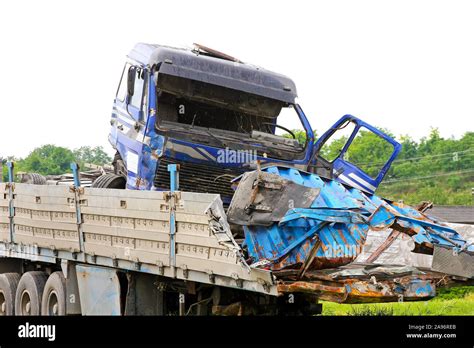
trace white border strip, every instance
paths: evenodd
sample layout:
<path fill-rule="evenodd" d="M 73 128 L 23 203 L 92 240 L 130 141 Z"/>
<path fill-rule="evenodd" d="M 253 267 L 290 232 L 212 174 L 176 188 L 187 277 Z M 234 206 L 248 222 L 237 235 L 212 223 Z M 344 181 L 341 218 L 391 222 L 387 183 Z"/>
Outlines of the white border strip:
<path fill-rule="evenodd" d="M 353 173 L 349 173 L 348 176 L 355 180 L 359 182 L 363 185 L 372 190 L 375 191 L 376 187 L 366 181 L 355 174 Z"/>
<path fill-rule="evenodd" d="M 343 176 L 342 174 L 337 177 L 344 181 L 348 185 L 363 191 L 366 192 L 368 192 L 369 191 L 365 188 L 364 188 L 344 175 Z"/>

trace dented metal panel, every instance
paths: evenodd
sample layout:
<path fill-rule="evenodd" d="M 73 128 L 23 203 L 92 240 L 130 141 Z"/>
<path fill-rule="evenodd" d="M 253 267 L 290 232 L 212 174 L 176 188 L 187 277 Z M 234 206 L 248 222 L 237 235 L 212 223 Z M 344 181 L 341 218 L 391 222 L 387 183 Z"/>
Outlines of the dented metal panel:
<path fill-rule="evenodd" d="M 195 193 L 181 192 L 181 198 L 176 209 L 176 220 L 177 224 L 176 239 L 176 264 L 179 268 L 198 270 L 204 270 L 218 274 L 223 274 L 243 279 L 247 278 L 247 270 L 240 265 L 237 253 L 231 248 L 224 246 L 213 233 L 209 226 L 209 218 L 205 213 L 208 206 L 217 199 L 219 199 L 219 195 L 206 195 Z"/>

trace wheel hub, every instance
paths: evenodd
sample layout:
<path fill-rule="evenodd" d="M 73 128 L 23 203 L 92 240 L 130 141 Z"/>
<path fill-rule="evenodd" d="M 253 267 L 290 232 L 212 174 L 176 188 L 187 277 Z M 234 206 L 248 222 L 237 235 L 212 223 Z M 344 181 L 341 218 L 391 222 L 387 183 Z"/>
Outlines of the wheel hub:
<path fill-rule="evenodd" d="M 31 311 L 31 298 L 29 293 L 27 292 L 29 291 L 25 291 L 22 293 L 21 300 L 21 311 L 23 315 L 30 315 Z"/>
<path fill-rule="evenodd" d="M 57 294 L 55 291 L 51 291 L 51 292 L 48 297 L 48 311 L 50 315 L 58 315 L 59 309 L 58 299 Z"/>
<path fill-rule="evenodd" d="M 0 291 L 0 315 L 5 315 L 6 313 L 6 300 L 4 295 L 2 291 Z"/>

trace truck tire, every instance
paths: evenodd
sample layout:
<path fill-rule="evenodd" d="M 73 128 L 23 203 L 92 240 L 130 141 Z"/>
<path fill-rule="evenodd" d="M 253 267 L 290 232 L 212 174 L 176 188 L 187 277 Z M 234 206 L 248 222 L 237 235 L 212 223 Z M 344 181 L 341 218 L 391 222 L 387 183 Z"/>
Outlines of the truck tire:
<path fill-rule="evenodd" d="M 47 181 L 45 177 L 37 173 L 27 173 L 22 176 L 21 183 L 24 183 L 38 185 L 46 185 L 47 183 Z"/>
<path fill-rule="evenodd" d="M 92 183 L 92 187 L 95 188 L 106 188 L 121 189 L 125 189 L 126 185 L 126 180 L 123 176 L 115 175 L 117 174 L 112 174 L 108 173 L 110 174 L 105 174 L 99 177 Z"/>
<path fill-rule="evenodd" d="M 13 316 L 15 313 L 15 299 L 17 287 L 20 280 L 20 275 L 17 273 L 5 273 L 0 275 L 0 316 Z"/>
<path fill-rule="evenodd" d="M 46 316 L 51 316 L 66 315 L 66 281 L 62 272 L 58 271 L 51 274 L 45 284 L 41 304 L 41 315 Z"/>
<path fill-rule="evenodd" d="M 15 299 L 15 315 L 19 316 L 40 315 L 41 311 L 41 301 L 44 287 L 47 277 L 46 273 L 39 271 L 31 271 L 23 274 L 18 284 Z"/>

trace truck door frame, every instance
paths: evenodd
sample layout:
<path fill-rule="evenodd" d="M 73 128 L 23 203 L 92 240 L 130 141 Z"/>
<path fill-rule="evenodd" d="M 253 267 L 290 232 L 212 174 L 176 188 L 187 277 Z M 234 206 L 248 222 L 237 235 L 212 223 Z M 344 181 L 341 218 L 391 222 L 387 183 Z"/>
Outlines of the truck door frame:
<path fill-rule="evenodd" d="M 358 118 L 352 115 L 347 114 L 342 117 L 327 131 L 319 138 L 315 145 L 315 151 L 311 163 L 312 168 L 317 166 L 317 162 L 322 160 L 323 164 L 330 165 L 331 177 L 343 183 L 370 193 L 374 192 L 380 184 L 398 154 L 401 150 L 401 144 L 383 132 Z M 376 176 L 372 177 L 363 170 L 343 157 L 362 127 L 378 136 L 393 146 L 393 151 L 389 158 L 385 163 Z M 318 155 L 322 148 L 333 135 L 347 122 L 352 122 L 356 125 L 341 151 L 336 158 L 331 161 L 327 160 Z M 312 163 L 316 161 L 316 165 Z M 347 174 L 344 173 L 346 170 Z"/>

